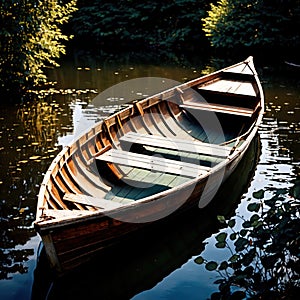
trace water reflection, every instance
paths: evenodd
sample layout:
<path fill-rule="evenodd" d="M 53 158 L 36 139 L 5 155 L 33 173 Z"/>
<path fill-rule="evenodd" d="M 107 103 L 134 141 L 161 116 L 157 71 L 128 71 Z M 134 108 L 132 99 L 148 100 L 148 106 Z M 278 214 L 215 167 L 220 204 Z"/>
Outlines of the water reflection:
<path fill-rule="evenodd" d="M 34 247 L 27 249 L 27 242 L 37 235 L 31 224 L 35 218 L 36 202 L 40 184 L 44 173 L 52 160 L 61 148 L 57 143 L 58 136 L 63 136 L 73 128 L 70 116 L 71 112 L 69 104 L 71 95 L 63 95 L 59 97 L 50 97 L 16 106 L 1 106 L 0 115 L 0 138 L 1 144 L 0 155 L 0 279 L 13 279 L 13 274 L 23 274 L 28 272 L 28 260 L 34 253 Z"/>

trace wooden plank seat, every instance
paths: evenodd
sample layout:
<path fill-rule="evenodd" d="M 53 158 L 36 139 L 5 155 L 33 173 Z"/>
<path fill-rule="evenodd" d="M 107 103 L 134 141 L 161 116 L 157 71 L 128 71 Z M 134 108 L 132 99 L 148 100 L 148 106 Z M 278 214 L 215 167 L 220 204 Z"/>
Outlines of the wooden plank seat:
<path fill-rule="evenodd" d="M 162 173 L 166 173 L 183 176 L 191 178 L 194 178 L 207 172 L 210 171 L 211 168 L 190 163 L 168 159 L 161 157 L 156 156 L 152 156 L 120 150 L 112 149 L 100 155 L 95 157 L 96 160 L 119 165 L 134 167 Z"/>
<path fill-rule="evenodd" d="M 224 113 L 241 116 L 250 117 L 253 115 L 254 111 L 253 109 L 249 108 L 232 106 L 213 103 L 201 102 L 189 102 L 191 103 L 186 102 L 186 104 L 184 104 L 180 105 L 180 107 L 186 110 L 190 110 L 188 109 L 195 110 L 199 110 L 199 109 L 208 111 Z"/>
<path fill-rule="evenodd" d="M 96 207 L 102 209 L 108 210 L 118 208 L 124 205 L 120 204 L 122 203 L 115 202 L 101 198 L 97 198 L 90 196 L 82 194 L 78 194 L 66 193 L 63 198 L 66 201 L 68 201 L 85 205 Z"/>
<path fill-rule="evenodd" d="M 222 158 L 226 158 L 231 152 L 231 148 L 229 147 L 206 143 L 199 141 L 192 141 L 184 140 L 176 138 L 169 138 L 161 136 L 154 135 L 150 135 L 142 134 L 134 132 L 129 132 L 120 138 L 121 145 L 129 145 L 138 144 L 160 148 L 179 151 L 189 153 L 200 154 Z"/>
<path fill-rule="evenodd" d="M 256 93 L 251 82 L 236 81 L 231 79 L 227 80 L 225 79 L 221 79 L 223 80 L 213 81 L 206 85 L 200 86 L 198 88 L 199 91 L 203 90 L 213 92 L 213 93 L 228 94 L 244 96 L 252 97 L 256 97 Z"/>

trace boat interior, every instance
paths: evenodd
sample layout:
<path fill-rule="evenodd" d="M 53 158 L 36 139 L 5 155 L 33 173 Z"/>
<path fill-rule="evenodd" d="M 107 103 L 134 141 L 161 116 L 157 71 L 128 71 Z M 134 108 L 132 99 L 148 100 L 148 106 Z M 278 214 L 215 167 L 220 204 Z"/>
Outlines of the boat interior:
<path fill-rule="evenodd" d="M 258 91 L 249 74 L 233 74 L 225 71 L 222 78 L 212 77 L 206 82 L 174 89 L 133 103 L 121 111 L 112 115 L 89 130 L 76 141 L 61 152 L 53 163 L 48 172 L 48 182 L 44 187 L 44 207 L 56 210 L 95 210 L 112 209 L 178 186 L 192 179 L 209 173 L 212 168 L 226 159 L 244 140 L 238 137 L 246 136 L 259 112 L 260 102 Z"/>

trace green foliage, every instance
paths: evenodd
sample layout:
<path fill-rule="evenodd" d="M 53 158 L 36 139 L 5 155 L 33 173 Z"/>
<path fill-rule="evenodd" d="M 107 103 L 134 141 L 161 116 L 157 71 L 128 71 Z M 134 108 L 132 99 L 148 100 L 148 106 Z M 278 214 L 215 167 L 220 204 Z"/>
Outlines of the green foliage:
<path fill-rule="evenodd" d="M 15 93 L 19 95 L 28 88 L 35 86 L 46 81 L 46 77 L 44 73 L 45 68 L 51 66 L 58 66 L 56 60 L 61 54 L 65 54 L 65 47 L 62 42 L 67 41 L 69 37 L 62 33 L 61 26 L 68 21 L 71 15 L 75 10 L 76 0 L 71 0 L 67 3 L 63 4 L 58 0 L 45 0 L 41 1 L 33 0 L 1 0 L 0 39 L 0 88 L 3 93 Z"/>
<path fill-rule="evenodd" d="M 300 230 L 299 207 L 299 199 L 293 198 L 295 188 L 292 188 L 289 194 L 287 189 L 275 190 L 270 198 L 266 198 L 264 191 L 262 190 L 253 193 L 253 197 L 252 202 L 248 204 L 248 210 L 252 213 L 249 219 L 242 218 L 241 228 L 238 230 L 233 228 L 236 226 L 235 219 L 227 220 L 222 216 L 217 217 L 222 224 L 226 224 L 229 229 L 233 232 L 230 234 L 224 231 L 215 236 L 217 248 L 227 248 L 230 252 L 230 256 L 227 260 L 220 263 L 213 261 L 208 261 L 201 256 L 197 257 L 194 261 L 198 264 L 205 264 L 206 269 L 210 271 L 217 271 L 220 277 L 215 283 L 219 285 L 219 292 L 212 294 L 213 299 L 254 299 L 292 299 L 300 289 L 300 264 L 299 260 L 300 254 Z M 297 186 L 297 180 L 295 186 Z"/>
<path fill-rule="evenodd" d="M 121 0 L 117 1 L 97 0 L 86 1 L 80 0 L 78 2 L 79 9 L 72 20 L 73 30 L 79 39 L 87 41 L 88 44 L 95 43 L 99 44 L 103 47 L 113 44 L 119 49 L 124 46 L 134 49 L 174 49 L 183 47 L 185 43 L 193 41 L 199 43 L 205 38 L 198 21 L 205 16 L 206 9 L 209 7 L 207 1 L 183 0 L 168 0 L 164 1 L 154 0 L 138 1 L 140 0 Z"/>
<path fill-rule="evenodd" d="M 284 1 L 278 0 L 271 1 L 265 0 L 219 0 L 216 5 L 212 4 L 207 16 L 202 19 L 203 23 L 203 29 L 212 46 L 217 48 L 256 47 L 283 47 L 281 46 L 299 47 L 300 43 L 299 40 L 300 36 L 299 31 L 300 4 L 299 0 Z"/>

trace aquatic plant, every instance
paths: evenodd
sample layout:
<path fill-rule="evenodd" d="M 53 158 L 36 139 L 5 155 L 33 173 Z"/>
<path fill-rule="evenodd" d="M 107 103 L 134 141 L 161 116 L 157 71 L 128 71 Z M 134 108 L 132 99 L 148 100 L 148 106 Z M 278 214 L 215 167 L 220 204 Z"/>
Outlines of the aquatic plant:
<path fill-rule="evenodd" d="M 286 189 L 275 189 L 271 194 L 261 190 L 254 192 L 253 197 L 246 208 L 251 214 L 250 219 L 242 216 L 237 216 L 229 220 L 222 216 L 218 216 L 219 221 L 227 228 L 215 236 L 216 241 L 215 246 L 222 249 L 228 249 L 230 254 L 229 258 L 223 262 L 209 261 L 200 256 L 195 259 L 196 264 L 204 264 L 206 269 L 210 271 L 216 271 L 220 277 L 215 283 L 219 285 L 219 291 L 212 295 L 210 299 L 293 299 L 300 290 L 300 224 L 299 213 L 300 185 L 298 180 L 290 191 Z M 237 224 L 240 219 L 241 225 Z"/>

